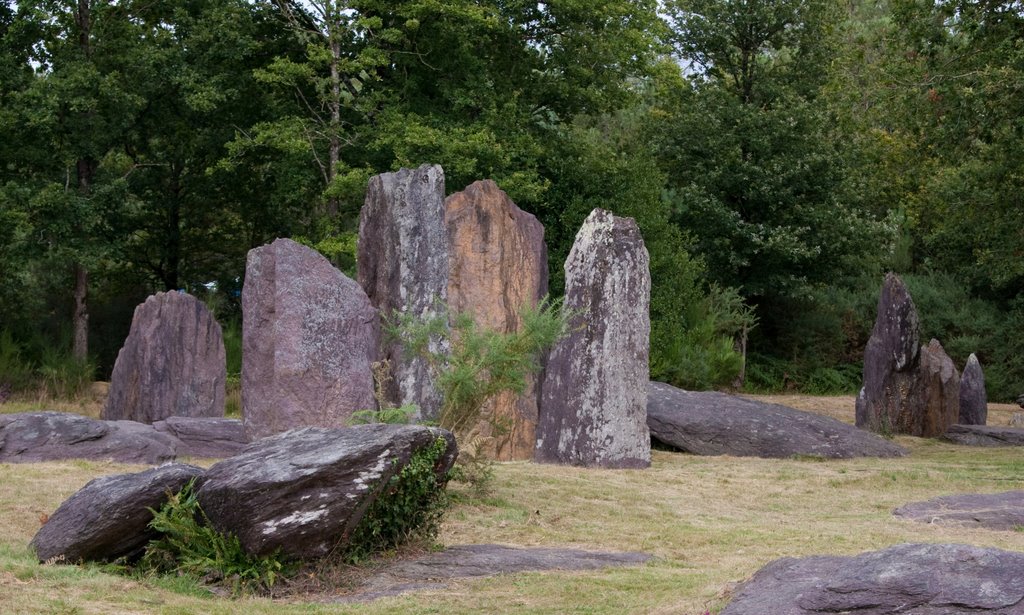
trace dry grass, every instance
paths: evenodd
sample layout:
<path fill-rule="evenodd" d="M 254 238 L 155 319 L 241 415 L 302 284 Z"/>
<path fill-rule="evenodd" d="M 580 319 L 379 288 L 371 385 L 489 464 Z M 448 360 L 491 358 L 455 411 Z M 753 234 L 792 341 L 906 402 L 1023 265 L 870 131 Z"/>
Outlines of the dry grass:
<path fill-rule="evenodd" d="M 25 547 L 39 525 L 39 515 L 52 512 L 61 501 L 94 476 L 139 469 L 115 464 L 84 462 L 0 466 L 0 609 L 5 613 L 235 613 L 284 615 L 294 613 L 475 613 L 484 612 L 659 613 L 687 615 L 722 609 L 732 586 L 777 557 L 830 553 L 852 554 L 904 542 L 956 542 L 1024 551 L 1024 532 L 998 532 L 929 526 L 893 518 L 890 510 L 904 503 L 957 492 L 992 492 L 1024 488 L 1024 456 L 1019 449 L 972 449 L 929 440 L 898 438 L 913 453 L 908 458 L 835 461 L 783 460 L 692 456 L 656 451 L 649 471 L 603 471 L 519 463 L 498 465 L 492 497 L 456 504 L 443 526 L 441 541 L 446 544 L 493 542 L 512 545 L 574 546 L 591 549 L 647 551 L 659 559 L 646 566 L 582 573 L 557 572 L 511 575 L 458 583 L 452 589 L 383 600 L 366 605 L 329 605 L 330 595 L 307 596 L 279 604 L 265 599 L 228 600 L 203 596 L 202 590 L 180 580 L 133 580 L 89 568 L 37 565 Z M 786 397 L 785 402 L 852 420 L 852 398 L 805 399 Z"/>
<path fill-rule="evenodd" d="M 99 418 L 108 393 L 109 383 L 105 382 L 93 382 L 86 391 L 75 399 L 54 398 L 44 388 L 33 394 L 19 394 L 0 404 L 0 414 L 5 414 L 46 410 L 51 410 L 76 413 L 93 418 Z"/>

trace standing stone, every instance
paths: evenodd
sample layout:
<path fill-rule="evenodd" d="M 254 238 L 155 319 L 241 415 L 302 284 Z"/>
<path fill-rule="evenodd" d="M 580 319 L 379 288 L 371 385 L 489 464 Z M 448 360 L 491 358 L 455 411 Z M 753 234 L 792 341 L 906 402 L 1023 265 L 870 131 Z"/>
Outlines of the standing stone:
<path fill-rule="evenodd" d="M 646 422 L 650 324 L 649 313 L 650 289 L 649 256 L 634 219 L 618 217 L 596 208 L 583 223 L 565 265 L 566 290 L 564 307 L 576 313 L 571 324 L 571 334 L 556 344 L 550 355 L 543 382 L 535 457 L 536 461 L 613 468 L 642 468 L 650 465 L 650 435 Z"/>
<path fill-rule="evenodd" d="M 243 325 L 242 405 L 245 434 L 251 440 L 302 426 L 334 427 L 345 426 L 353 411 L 376 408 L 371 364 L 376 360 L 380 334 L 379 316 L 358 284 L 333 267 L 326 258 L 313 250 L 287 239 L 278 239 L 272 243 L 249 251 L 242 295 Z"/>
<path fill-rule="evenodd" d="M 439 165 L 424 165 L 416 169 L 403 169 L 371 178 L 360 217 L 357 279 L 375 307 L 388 319 L 395 313 L 406 312 L 427 319 L 437 314 L 438 304 L 446 301 L 449 269 L 447 235 L 444 223 L 444 173 Z M 390 362 L 393 378 L 384 389 L 389 401 L 397 405 L 417 404 L 420 418 L 435 419 L 439 416 L 442 399 L 436 388 L 427 363 L 422 357 L 404 357 L 400 342 L 394 341 L 383 348 L 383 358 Z M 436 345 L 429 349 L 435 353 L 444 349 Z"/>
<path fill-rule="evenodd" d="M 189 294 L 178 292 L 162 292 L 151 296 L 135 310 L 129 334 L 115 361 L 108 396 L 101 417 L 110 420 L 129 420 L 150 423 L 173 416 L 196 417 L 220 417 L 224 415 L 226 363 L 221 327 L 203 303 Z"/>
<path fill-rule="evenodd" d="M 928 345 L 921 348 L 917 379 L 911 393 L 914 412 L 903 415 L 906 422 L 901 424 L 900 432 L 925 437 L 938 437 L 943 435 L 950 426 L 957 423 L 959 416 L 959 401 L 960 381 L 959 372 L 938 341 L 933 338 Z"/>
<path fill-rule="evenodd" d="M 987 421 L 987 398 L 983 371 L 976 356 L 973 352 L 969 357 L 960 380 L 959 403 L 959 423 L 965 425 L 985 425 Z"/>
<path fill-rule="evenodd" d="M 491 180 L 474 182 L 463 191 L 452 195 L 444 203 L 449 246 L 450 277 L 448 283 L 448 304 L 453 313 L 467 313 L 472 315 L 477 325 L 503 333 L 514 333 L 522 326 L 521 311 L 526 306 L 535 306 L 548 292 L 547 252 L 543 225 L 532 215 L 523 211 Z M 535 433 L 538 413 L 538 394 L 537 377 L 530 375 L 522 393 L 505 392 L 484 406 L 483 415 L 491 418 L 481 422 L 481 433 L 491 436 L 493 425 L 509 430 L 495 444 L 495 457 L 501 460 L 523 460 L 532 458 L 536 437 Z"/>

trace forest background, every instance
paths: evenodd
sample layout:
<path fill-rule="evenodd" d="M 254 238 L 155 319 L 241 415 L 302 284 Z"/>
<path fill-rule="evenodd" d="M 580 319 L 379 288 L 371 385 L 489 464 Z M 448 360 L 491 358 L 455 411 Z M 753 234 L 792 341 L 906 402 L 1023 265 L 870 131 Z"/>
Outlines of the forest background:
<path fill-rule="evenodd" d="M 637 219 L 652 257 L 651 377 L 684 387 L 832 393 L 855 392 L 884 271 L 901 273 L 919 307 L 924 337 L 938 337 L 959 366 L 975 351 L 984 366 L 990 400 L 1005 401 L 1024 391 L 1024 12 L 1017 2 L 950 0 L 551 0 L 543 3 L 518 0 L 160 0 L 0 1 L 0 398 L 22 389 L 108 377 L 137 303 L 156 290 L 184 289 L 206 300 L 225 327 L 231 373 L 240 370 L 240 294 L 247 250 L 284 235 L 313 246 L 346 272 L 353 272 L 358 213 L 369 176 L 430 161 L 444 166 L 449 193 L 490 177 L 546 226 L 553 295 L 563 290 L 562 263 L 585 216 L 596 206 Z"/>

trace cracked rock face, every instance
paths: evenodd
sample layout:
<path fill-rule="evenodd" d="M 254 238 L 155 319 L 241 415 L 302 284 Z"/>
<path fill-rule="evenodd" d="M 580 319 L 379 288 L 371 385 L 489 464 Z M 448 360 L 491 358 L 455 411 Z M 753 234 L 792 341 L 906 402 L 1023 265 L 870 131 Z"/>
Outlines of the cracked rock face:
<path fill-rule="evenodd" d="M 204 304 L 192 295 L 176 292 L 162 292 L 151 296 L 135 309 L 129 334 L 117 357 L 111 377 L 109 392 L 102 414 L 104 420 L 128 420 L 150 423 L 173 416 L 196 417 L 220 417 L 224 416 L 226 369 L 226 360 L 221 328 Z"/>
<path fill-rule="evenodd" d="M 544 228 L 534 216 L 519 209 L 492 180 L 477 182 L 445 199 L 445 212 L 449 250 L 450 276 L 448 283 L 448 302 L 452 313 L 470 313 L 478 326 L 504 333 L 515 333 L 522 326 L 521 311 L 525 305 L 535 306 L 548 290 L 547 249 L 544 239 Z M 498 436 L 494 453 L 498 460 L 525 460 L 533 457 L 538 409 L 538 376 L 529 375 L 522 394 L 504 392 L 481 409 L 483 414 L 494 419 L 480 422 L 481 434 L 490 435 L 493 423 L 506 427 L 507 434 Z"/>
<path fill-rule="evenodd" d="M 156 464 L 175 459 L 182 444 L 176 437 L 159 431 L 153 426 L 133 421 L 103 421 L 65 412 L 43 411 L 37 412 L 0 415 L 0 462 L 36 462 L 78 458 L 85 459 L 112 460 L 124 463 Z"/>
<path fill-rule="evenodd" d="M 397 312 L 410 313 L 423 319 L 437 314 L 438 303 L 446 303 L 449 273 L 448 240 L 444 219 L 444 173 L 439 165 L 424 165 L 416 169 L 402 169 L 397 172 L 378 175 L 370 179 L 363 208 L 360 213 L 357 279 L 373 304 L 385 319 Z M 421 418 L 437 419 L 442 401 L 424 358 L 405 356 L 398 341 L 385 345 L 382 356 L 391 363 L 393 379 L 384 390 L 389 400 L 396 405 L 417 404 Z M 444 349 L 436 345 L 430 349 L 438 352 Z"/>
<path fill-rule="evenodd" d="M 649 257 L 635 221 L 596 208 L 587 218 L 578 234 L 565 266 L 566 279 L 565 308 L 579 313 L 571 324 L 571 334 L 557 343 L 550 353 L 543 382 L 535 459 L 542 462 L 613 468 L 642 468 L 650 465 L 650 436 L 646 421 L 650 321 L 649 316 L 650 286 Z"/>
<path fill-rule="evenodd" d="M 353 411 L 376 408 L 371 364 L 377 360 L 380 335 L 379 316 L 360 286 L 335 268 L 319 253 L 288 239 L 278 239 L 271 244 L 249 251 L 242 295 L 243 319 L 243 345 L 242 388 L 243 420 L 246 436 L 251 440 L 303 426 L 336 427 L 346 425 Z"/>
<path fill-rule="evenodd" d="M 267 555 L 279 549 L 288 558 L 315 558 L 327 555 L 335 548 L 342 547 L 374 500 L 379 496 L 390 478 L 401 471 L 416 452 L 442 438 L 447 441 L 447 450 L 434 469 L 442 484 L 457 454 L 454 437 L 445 430 L 414 425 L 373 424 L 341 429 L 305 428 L 284 433 L 252 443 L 238 455 L 215 464 L 207 472 L 197 498 L 213 526 L 219 531 L 235 533 L 246 551 L 253 555 Z"/>
<path fill-rule="evenodd" d="M 987 421 L 987 395 L 985 389 L 985 383 L 983 371 L 976 356 L 973 352 L 969 357 L 960 379 L 959 398 L 959 418 L 958 423 L 962 425 L 985 425 Z"/>

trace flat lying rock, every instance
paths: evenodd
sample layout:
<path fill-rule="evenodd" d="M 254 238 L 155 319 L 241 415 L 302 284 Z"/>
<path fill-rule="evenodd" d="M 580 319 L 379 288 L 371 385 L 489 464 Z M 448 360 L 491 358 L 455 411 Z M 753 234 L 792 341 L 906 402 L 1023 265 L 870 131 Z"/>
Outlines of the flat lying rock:
<path fill-rule="evenodd" d="M 796 410 L 785 406 L 761 402 L 716 392 L 690 392 L 659 382 L 650 382 L 648 390 L 647 421 L 653 439 L 688 453 L 700 455 L 723 455 L 785 458 L 797 455 L 810 455 L 828 458 L 875 457 L 892 457 L 906 455 L 905 449 L 883 438 L 831 418 Z"/>
<path fill-rule="evenodd" d="M 919 522 L 1012 531 L 1019 527 L 1024 527 L 1024 491 L 1011 491 L 995 494 L 961 494 L 938 497 L 927 501 L 911 503 L 896 509 L 892 514 Z"/>
<path fill-rule="evenodd" d="M 391 477 L 400 472 L 415 453 L 443 438 L 448 446 L 434 469 L 442 485 L 457 454 L 454 436 L 444 430 L 416 425 L 373 424 L 339 429 L 309 428 L 294 430 L 255 442 L 236 456 L 209 467 L 198 495 L 199 502 L 215 530 L 237 535 L 244 549 L 252 555 L 267 555 L 279 549 L 287 558 L 320 558 L 343 545 L 370 506 L 382 492 Z"/>
<path fill-rule="evenodd" d="M 170 417 L 152 424 L 156 430 L 173 436 L 181 442 L 177 450 L 178 455 L 205 458 L 226 458 L 238 454 L 247 444 L 242 421 L 238 419 L 213 418 Z"/>
<path fill-rule="evenodd" d="M 157 533 L 147 528 L 154 515 L 147 508 L 157 509 L 167 500 L 168 494 L 176 493 L 191 480 L 203 474 L 202 468 L 181 464 L 169 464 L 138 473 L 107 476 L 92 480 L 67 500 L 53 513 L 31 541 L 31 546 L 35 551 L 40 562 L 73 564 L 83 561 L 112 561 L 122 557 L 133 559 L 140 556 L 145 546 Z"/>
<path fill-rule="evenodd" d="M 82 459 L 111 460 L 123 463 L 157 464 L 175 459 L 180 442 L 174 437 L 158 431 L 150 425 L 129 421 L 103 421 L 65 412 L 43 411 L 37 412 L 0 415 L 0 462 L 39 462 L 78 458 Z"/>
<path fill-rule="evenodd" d="M 361 602 L 418 590 L 446 588 L 440 581 L 524 572 L 554 570 L 592 570 L 610 567 L 641 564 L 653 559 L 650 555 L 637 552 L 595 552 L 572 549 L 544 548 L 517 548 L 490 544 L 457 546 L 389 566 L 385 571 L 373 577 L 355 595 L 343 597 L 342 602 Z"/>
<path fill-rule="evenodd" d="M 947 615 L 987 613 L 1005 615 L 1024 615 L 1024 554 L 995 549 L 953 544 L 904 544 L 851 557 L 824 556 L 801 558 L 785 558 L 769 563 L 738 589 L 732 602 L 722 611 L 720 615 L 809 615 L 825 613 L 856 613 L 860 615 Z"/>
<path fill-rule="evenodd" d="M 957 424 L 950 427 L 942 437 L 957 444 L 972 446 L 989 447 L 1016 446 L 1024 446 L 1024 427 L 1016 427 L 985 425 L 961 425 Z"/>

